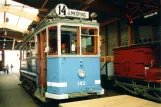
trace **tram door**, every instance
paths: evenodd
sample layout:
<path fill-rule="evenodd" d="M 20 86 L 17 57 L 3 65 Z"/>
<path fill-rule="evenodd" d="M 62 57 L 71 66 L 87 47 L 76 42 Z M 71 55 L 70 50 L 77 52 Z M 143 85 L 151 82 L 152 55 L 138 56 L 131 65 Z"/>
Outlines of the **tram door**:
<path fill-rule="evenodd" d="M 42 88 L 46 88 L 46 70 L 47 72 L 46 65 L 46 53 L 43 51 L 45 51 L 46 41 L 46 31 L 45 30 L 41 32 L 40 33 L 38 36 L 38 56 L 37 54 L 38 58 L 38 80 L 39 86 L 40 84 Z"/>

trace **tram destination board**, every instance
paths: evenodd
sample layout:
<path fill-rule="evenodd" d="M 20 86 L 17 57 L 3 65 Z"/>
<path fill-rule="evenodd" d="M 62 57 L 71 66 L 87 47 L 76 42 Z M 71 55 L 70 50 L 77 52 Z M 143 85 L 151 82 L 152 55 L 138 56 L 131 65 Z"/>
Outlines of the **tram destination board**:
<path fill-rule="evenodd" d="M 72 17 L 77 18 L 88 19 L 89 17 L 89 12 L 85 11 L 81 11 L 72 9 L 70 9 L 64 4 L 58 4 L 56 7 L 56 14 L 60 17 Z"/>

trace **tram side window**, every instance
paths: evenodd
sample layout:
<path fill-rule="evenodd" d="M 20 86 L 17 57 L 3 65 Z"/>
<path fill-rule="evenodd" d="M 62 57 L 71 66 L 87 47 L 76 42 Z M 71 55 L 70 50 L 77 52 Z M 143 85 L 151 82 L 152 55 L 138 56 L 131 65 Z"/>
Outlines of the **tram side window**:
<path fill-rule="evenodd" d="M 93 28 L 82 28 L 81 33 L 81 41 L 82 47 L 81 45 L 82 49 L 82 54 L 85 55 L 93 55 L 98 54 L 98 30 Z"/>
<path fill-rule="evenodd" d="M 23 50 L 20 50 L 20 60 L 23 60 Z"/>
<path fill-rule="evenodd" d="M 30 42 L 27 42 L 27 47 L 26 48 L 27 54 L 27 58 L 32 57 L 30 56 L 31 54 L 30 46 L 31 48 Z"/>
<path fill-rule="evenodd" d="M 58 49 L 57 45 L 58 47 L 57 42 L 57 27 L 55 26 L 51 27 L 49 27 L 49 44 L 50 50 L 49 54 L 56 54 L 59 52 L 57 51 Z"/>
<path fill-rule="evenodd" d="M 71 55 L 74 54 L 80 54 L 78 53 L 79 49 L 78 51 L 78 45 L 77 47 L 78 43 L 76 42 L 80 40 L 77 40 L 78 36 L 78 31 L 79 31 L 78 27 L 66 26 L 62 26 L 61 29 L 61 53 L 63 54 L 67 54 Z"/>
<path fill-rule="evenodd" d="M 35 43 L 35 37 L 34 37 L 30 40 L 31 50 L 31 57 L 35 57 L 36 56 Z"/>
<path fill-rule="evenodd" d="M 21 50 L 21 54 L 20 59 L 22 60 L 26 59 L 26 48 L 24 48 Z"/>

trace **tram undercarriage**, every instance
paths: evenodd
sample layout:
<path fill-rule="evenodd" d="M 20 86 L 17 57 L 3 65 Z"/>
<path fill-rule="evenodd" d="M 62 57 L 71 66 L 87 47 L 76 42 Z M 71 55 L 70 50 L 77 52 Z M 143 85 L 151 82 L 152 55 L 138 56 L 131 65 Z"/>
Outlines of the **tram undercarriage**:
<path fill-rule="evenodd" d="M 135 95 L 143 96 L 143 97 L 156 101 L 161 102 L 161 83 L 153 82 L 148 82 L 139 80 L 129 79 L 116 78 L 115 81 L 115 85 L 121 87 L 127 91 Z"/>
<path fill-rule="evenodd" d="M 29 92 L 33 95 L 34 95 L 34 93 L 36 90 L 37 86 L 36 85 L 36 80 L 35 82 L 36 78 L 35 80 L 36 76 L 23 72 L 21 72 L 20 75 L 20 81 L 22 81 L 22 86 Z M 34 73 L 33 72 L 33 74 L 34 74 Z"/>

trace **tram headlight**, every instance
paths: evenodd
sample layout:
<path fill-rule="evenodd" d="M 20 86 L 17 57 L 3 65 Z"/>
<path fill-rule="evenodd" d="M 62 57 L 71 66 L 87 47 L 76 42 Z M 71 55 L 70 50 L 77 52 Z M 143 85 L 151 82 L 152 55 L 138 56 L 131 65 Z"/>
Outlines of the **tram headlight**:
<path fill-rule="evenodd" d="M 83 78 L 84 76 L 85 78 L 85 71 L 81 69 L 81 71 L 80 69 L 78 73 L 79 77 Z"/>

